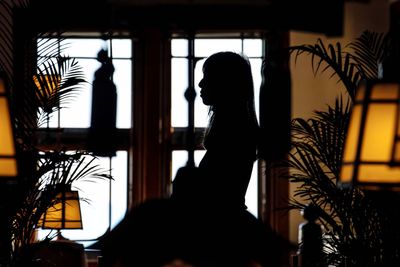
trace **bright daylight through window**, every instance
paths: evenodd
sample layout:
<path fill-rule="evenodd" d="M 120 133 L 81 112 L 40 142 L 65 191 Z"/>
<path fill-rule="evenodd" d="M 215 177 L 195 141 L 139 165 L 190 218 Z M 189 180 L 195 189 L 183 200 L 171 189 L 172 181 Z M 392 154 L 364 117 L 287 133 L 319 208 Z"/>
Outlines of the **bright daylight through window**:
<path fill-rule="evenodd" d="M 264 44 L 263 39 L 257 38 L 196 38 L 194 44 L 194 55 L 189 55 L 188 40 L 181 38 L 172 39 L 171 49 L 172 55 L 171 67 L 172 71 L 172 105 L 171 115 L 172 127 L 186 127 L 188 124 L 188 105 L 184 96 L 185 90 L 189 87 L 188 78 L 189 56 L 193 56 L 197 61 L 195 68 L 195 87 L 197 94 L 195 101 L 195 127 L 206 127 L 208 118 L 208 109 L 202 102 L 199 96 L 199 89 L 198 84 L 202 77 L 202 68 L 205 58 L 216 52 L 223 51 L 231 51 L 241 53 L 248 57 L 251 65 L 254 83 L 256 112 L 258 117 L 258 98 L 261 81 L 261 68 L 263 56 L 263 48 Z M 255 163 L 251 179 L 246 196 L 246 204 L 250 212 L 257 216 L 258 204 L 257 173 L 257 163 Z M 173 151 L 172 172 L 174 178 L 178 169 L 186 164 L 188 154 L 184 151 Z M 195 162 L 198 164 L 205 152 L 198 149 L 195 153 Z M 234 134 L 234 128 L 231 133 Z"/>
<path fill-rule="evenodd" d="M 90 126 L 91 106 L 91 85 L 94 73 L 100 65 L 96 59 L 99 49 L 107 49 L 112 58 L 115 69 L 113 80 L 117 88 L 117 129 L 132 129 L 132 100 L 133 77 L 132 73 L 133 55 L 132 41 L 128 39 L 120 39 L 104 40 L 100 38 L 78 37 L 68 37 L 60 41 L 67 44 L 60 54 L 64 56 L 75 57 L 84 72 L 87 82 L 74 100 L 69 102 L 67 107 L 63 108 L 50 118 L 49 123 L 40 126 L 61 129 L 65 132 L 74 132 L 85 131 Z M 73 186 L 86 201 L 81 201 L 83 229 L 75 230 L 62 230 L 62 234 L 67 238 L 89 245 L 108 230 L 116 226 L 126 213 L 128 204 L 129 145 L 117 152 L 117 156 L 110 158 L 99 158 L 99 162 L 104 170 L 110 170 L 114 180 L 94 182 L 77 181 Z M 258 116 L 258 97 L 261 80 L 261 67 L 263 58 L 264 44 L 263 38 L 195 38 L 194 55 L 189 55 L 187 39 L 179 38 L 173 38 L 171 42 L 171 127 L 185 128 L 188 124 L 188 104 L 183 95 L 188 86 L 188 56 L 194 56 L 197 60 L 195 67 L 195 88 L 199 96 L 198 84 L 202 76 L 202 66 L 205 58 L 215 52 L 226 50 L 233 51 L 245 54 L 249 59 L 251 64 L 254 82 L 256 111 Z M 246 197 L 246 204 L 250 212 L 257 216 L 258 198 L 257 180 L 258 172 L 257 162 L 255 163 L 252 176 Z M 207 107 L 202 103 L 200 97 L 195 98 L 195 128 L 203 128 L 207 127 L 208 113 Z M 185 165 L 187 160 L 187 152 L 183 150 L 172 150 L 172 162 L 171 179 L 175 176 L 177 169 Z M 195 162 L 198 164 L 205 150 L 195 150 Z M 39 238 L 43 238 L 49 230 L 39 230 Z M 54 43 L 59 41 L 54 37 Z"/>
<path fill-rule="evenodd" d="M 64 47 L 58 55 L 75 58 L 84 71 L 86 82 L 75 98 L 67 103 L 67 107 L 59 110 L 50 120 L 48 124 L 50 128 L 60 128 L 65 131 L 76 132 L 90 127 L 92 82 L 94 78 L 94 72 L 99 68 L 100 64 L 96 59 L 98 51 L 105 48 L 113 58 L 113 64 L 115 68 L 113 80 L 117 88 L 117 128 L 122 129 L 131 128 L 132 60 L 132 41 L 128 39 L 121 39 L 103 40 L 99 38 L 64 38 L 60 40 L 55 38 L 53 42 L 60 42 L 59 47 Z M 89 245 L 108 230 L 116 225 L 126 213 L 127 207 L 128 147 L 125 151 L 118 151 L 114 158 L 101 158 L 96 162 L 105 170 L 109 170 L 115 180 L 109 181 L 77 181 L 72 185 L 78 190 L 82 200 L 80 201 L 83 225 L 83 230 L 61 230 L 64 237 L 81 242 L 85 245 Z M 39 230 L 39 238 L 45 237 L 49 230 Z M 48 127 L 46 123 L 40 127 Z M 77 142 L 84 142 L 84 140 L 77 140 Z"/>

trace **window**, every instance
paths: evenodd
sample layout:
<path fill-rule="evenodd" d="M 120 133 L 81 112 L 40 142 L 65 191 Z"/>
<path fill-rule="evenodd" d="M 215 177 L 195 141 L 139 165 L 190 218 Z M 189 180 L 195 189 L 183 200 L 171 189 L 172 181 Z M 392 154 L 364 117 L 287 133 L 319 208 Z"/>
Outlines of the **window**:
<path fill-rule="evenodd" d="M 112 58 L 115 69 L 113 80 L 117 88 L 117 108 L 117 128 L 131 128 L 131 99 L 132 77 L 132 45 L 130 39 L 121 39 L 103 40 L 99 38 L 82 38 L 70 37 L 60 40 L 54 39 L 54 42 L 60 42 L 59 46 L 64 48 L 59 52 L 61 56 L 66 56 L 76 58 L 80 66 L 82 67 L 85 74 L 85 78 L 88 82 L 80 92 L 78 97 L 68 103 L 68 108 L 60 110 L 57 114 L 50 119 L 50 127 L 73 128 L 86 128 L 90 127 L 91 103 L 91 83 L 93 79 L 94 72 L 100 67 L 100 63 L 96 59 L 98 51 L 102 49 L 107 49 Z M 41 126 L 46 128 L 46 125 Z"/>
<path fill-rule="evenodd" d="M 87 198 L 89 202 L 81 201 L 83 224 L 83 230 L 63 230 L 62 235 L 88 246 L 108 230 L 116 226 L 130 207 L 150 197 L 167 195 L 170 189 L 171 182 L 178 168 L 186 164 L 187 154 L 183 136 L 188 125 L 188 106 L 183 94 L 188 86 L 189 57 L 194 56 L 197 62 L 195 66 L 195 89 L 199 92 L 198 83 L 202 77 L 202 65 L 206 57 L 217 51 L 228 50 L 242 53 L 248 56 L 252 67 L 254 82 L 256 109 L 258 115 L 258 97 L 261 80 L 261 65 L 264 57 L 265 41 L 258 36 L 245 36 L 241 35 L 227 36 L 221 33 L 211 36 L 196 36 L 193 55 L 189 54 L 187 38 L 171 38 L 165 57 L 149 53 L 151 64 L 155 66 L 164 66 L 170 78 L 153 83 L 155 75 L 143 55 L 143 47 L 147 47 L 148 41 L 137 39 L 134 43 L 131 38 L 115 37 L 111 40 L 81 34 L 64 36 L 62 40 L 53 39 L 66 47 L 62 52 L 63 55 L 74 57 L 83 68 L 88 82 L 77 98 L 66 108 L 61 110 L 50 119 L 48 127 L 59 129 L 60 137 L 52 140 L 57 140 L 71 150 L 81 147 L 90 126 L 91 86 L 93 75 L 99 64 L 96 59 L 97 53 L 101 48 L 106 48 L 112 57 L 115 68 L 114 79 L 118 93 L 117 125 L 119 134 L 123 140 L 119 145 L 116 157 L 99 159 L 104 169 L 110 169 L 115 179 L 110 182 L 99 181 L 98 183 L 76 182 L 75 187 L 79 190 L 81 197 Z M 246 205 L 253 214 L 258 215 L 258 164 L 256 162 L 246 198 Z M 158 107 L 166 104 L 170 109 L 171 117 L 161 124 L 168 132 L 172 130 L 171 139 L 166 139 L 168 144 L 161 148 L 156 144 L 160 137 L 160 119 L 154 113 L 162 113 L 163 109 Z M 196 96 L 195 107 L 195 125 L 198 135 L 202 133 L 207 125 L 208 110 Z M 204 154 L 205 150 L 195 150 L 195 160 L 198 164 Z M 161 165 L 166 171 L 155 171 L 153 167 Z M 168 94 L 157 91 L 164 86 Z M 57 144 L 46 144 L 47 150 Z M 44 236 L 47 232 L 41 229 L 40 236 Z M 141 57 L 133 58 L 133 51 Z M 46 130 L 47 125 L 42 125 L 42 132 Z M 159 157 L 158 161 L 151 162 L 155 157 Z M 164 62 L 160 62 L 160 58 L 164 58 Z M 153 79 L 149 84 L 147 79 Z M 154 42 L 152 34 L 150 38 Z"/>
<path fill-rule="evenodd" d="M 173 38 L 171 45 L 171 69 L 172 75 L 171 84 L 171 123 L 175 133 L 180 128 L 188 127 L 188 105 L 184 95 L 185 91 L 189 85 L 188 70 L 190 57 L 195 57 L 194 84 L 197 95 L 195 102 L 194 115 L 195 113 L 195 126 L 198 132 L 202 132 L 207 125 L 208 117 L 208 110 L 199 97 L 199 89 L 198 84 L 202 76 L 202 68 L 205 58 L 216 52 L 223 51 L 231 51 L 241 53 L 245 55 L 249 58 L 253 74 L 256 111 L 258 116 L 258 98 L 261 81 L 261 68 L 264 52 L 264 42 L 262 38 L 227 37 L 222 39 L 221 35 L 213 38 L 207 37 L 196 37 L 194 40 L 194 50 L 192 55 L 189 54 L 189 40 L 185 38 Z M 257 185 L 258 167 L 256 162 L 255 164 L 246 197 L 246 204 L 250 212 L 257 216 L 258 212 L 258 190 Z M 174 178 L 178 168 L 184 166 L 187 160 L 187 153 L 180 150 L 174 150 L 172 158 L 172 178 Z M 198 149 L 195 153 L 195 161 L 197 166 L 205 152 Z"/>
<path fill-rule="evenodd" d="M 65 36 L 61 39 L 55 38 L 49 40 L 63 48 L 58 51 L 57 55 L 75 58 L 83 70 L 87 82 L 74 100 L 69 102 L 67 107 L 59 110 L 50 118 L 48 123 L 41 125 L 42 130 L 48 127 L 52 129 L 59 129 L 59 141 L 47 145 L 47 149 L 51 149 L 53 145 L 57 146 L 60 141 L 67 150 L 81 148 L 85 141 L 87 131 L 90 126 L 91 106 L 91 85 L 94 73 L 100 65 L 96 58 L 99 50 L 106 49 L 112 58 L 115 69 L 113 80 L 117 88 L 117 122 L 118 134 L 126 136 L 128 131 L 132 126 L 131 112 L 132 108 L 131 100 L 132 90 L 132 40 L 125 38 L 104 39 L 95 37 L 69 36 Z M 80 197 L 88 201 L 80 201 L 83 224 L 83 230 L 62 230 L 62 234 L 67 238 L 81 242 L 85 245 L 89 245 L 108 230 L 116 226 L 126 213 L 128 205 L 128 142 L 119 146 L 116 156 L 111 158 L 99 158 L 98 163 L 105 170 L 109 170 L 115 180 L 94 182 L 78 181 L 72 185 L 79 190 Z M 39 238 L 44 237 L 50 230 L 40 230 Z M 38 43 L 45 41 L 41 39 Z"/>

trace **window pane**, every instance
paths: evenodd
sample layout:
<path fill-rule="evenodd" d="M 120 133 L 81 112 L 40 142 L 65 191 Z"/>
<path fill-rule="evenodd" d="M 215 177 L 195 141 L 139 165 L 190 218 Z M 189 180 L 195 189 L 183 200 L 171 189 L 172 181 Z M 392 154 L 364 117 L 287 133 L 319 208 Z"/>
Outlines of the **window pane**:
<path fill-rule="evenodd" d="M 97 57 L 97 53 L 102 49 L 106 49 L 111 53 L 113 58 L 126 58 L 128 59 L 132 58 L 132 44 L 131 40 L 127 39 L 114 39 L 110 40 L 94 39 L 75 39 L 69 38 L 62 41 L 66 45 L 65 54 L 71 57 L 84 58 L 88 57 L 95 58 Z M 111 49 L 111 44 L 112 46 L 112 52 Z"/>
<path fill-rule="evenodd" d="M 196 39 L 195 42 L 195 53 L 196 57 L 206 57 L 216 52 L 223 51 L 228 51 L 239 52 L 239 54 L 242 50 L 242 44 L 241 39 Z"/>
<path fill-rule="evenodd" d="M 128 190 L 128 183 L 127 179 L 128 175 L 128 155 L 127 151 L 117 151 L 117 156 L 112 158 L 112 174 L 114 178 L 111 184 L 112 186 L 112 192 L 111 199 L 112 203 L 111 224 L 111 228 L 115 227 L 123 218 L 127 210 L 127 206 L 128 200 L 127 196 Z"/>
<path fill-rule="evenodd" d="M 184 94 L 188 87 L 188 60 L 179 58 L 172 58 L 171 67 L 171 122 L 172 127 L 184 127 L 188 126 L 188 103 L 185 98 Z"/>
<path fill-rule="evenodd" d="M 97 163 L 104 170 L 109 170 L 111 166 L 111 174 L 115 180 L 99 180 L 95 181 L 81 180 L 76 181 L 73 185 L 73 190 L 79 190 L 79 196 L 82 200 L 80 201 L 83 229 L 62 230 L 62 235 L 67 238 L 73 240 L 90 240 L 95 239 L 105 233 L 111 222 L 111 227 L 116 226 L 124 216 L 127 209 L 127 167 L 128 160 L 126 151 L 118 151 L 115 157 L 112 158 L 110 167 L 110 158 L 99 158 Z M 38 234 L 39 239 L 43 239 L 48 234 L 50 230 L 40 230 Z M 111 187 L 111 200 L 112 210 L 110 215 L 110 185 Z M 96 241 L 87 241 L 81 243 L 88 245 Z"/>
<path fill-rule="evenodd" d="M 186 39 L 172 39 L 171 42 L 171 52 L 172 56 L 177 57 L 186 57 L 188 54 L 188 40 Z"/>
<path fill-rule="evenodd" d="M 245 199 L 245 203 L 247 207 L 249 212 L 251 212 L 254 216 L 258 216 L 258 165 L 258 161 L 256 161 L 253 166 L 253 169 L 251 177 L 246 194 Z"/>
<path fill-rule="evenodd" d="M 131 59 L 132 57 L 132 41 L 129 39 L 112 39 L 111 44 L 112 42 L 112 57 L 115 58 L 124 58 Z M 109 45 L 110 47 L 110 41 L 107 42 L 108 48 L 110 50 Z"/>
<path fill-rule="evenodd" d="M 262 47 L 262 39 L 244 39 L 243 44 L 243 53 L 247 55 L 249 57 L 261 57 L 263 52 Z"/>
<path fill-rule="evenodd" d="M 86 128 L 90 127 L 91 111 L 92 85 L 94 78 L 94 73 L 101 65 L 97 60 L 97 53 L 103 48 L 109 48 L 110 42 L 99 39 L 67 39 L 62 42 L 68 43 L 68 47 L 62 54 L 77 58 L 78 64 L 82 67 L 87 83 L 79 85 L 82 88 L 72 101 L 62 103 L 66 106 L 59 111 L 52 114 L 49 124 L 50 127 L 58 127 L 58 122 L 60 127 L 65 128 Z M 117 128 L 130 128 L 132 123 L 131 118 L 132 62 L 131 57 L 132 53 L 131 40 L 117 39 L 112 41 L 113 49 L 113 56 L 127 59 L 113 59 L 115 70 L 113 77 L 114 82 L 117 88 Z M 43 125 L 40 127 L 47 127 L 47 125 Z"/>
<path fill-rule="evenodd" d="M 183 150 L 176 150 L 172 152 L 172 175 L 171 180 L 173 180 L 174 179 L 179 168 L 186 166 L 186 165 L 188 158 L 188 152 Z M 196 150 L 194 154 L 195 166 L 196 164 L 197 167 L 205 153 L 205 150 Z"/>
<path fill-rule="evenodd" d="M 131 115 L 132 87 L 132 62 L 129 60 L 114 59 L 113 62 L 115 69 L 113 80 L 116 86 L 117 90 L 117 119 L 116 124 L 117 128 L 131 128 Z"/>
<path fill-rule="evenodd" d="M 249 39 L 233 38 L 221 39 L 195 39 L 195 59 L 204 58 L 197 61 L 195 67 L 195 87 L 197 94 L 195 101 L 195 127 L 206 127 L 208 122 L 208 107 L 203 104 L 200 95 L 200 89 L 198 85 L 203 76 L 202 69 L 205 58 L 216 52 L 225 51 L 231 51 L 241 53 L 249 57 L 253 75 L 256 114 L 259 116 L 259 94 L 261 83 L 261 70 L 263 51 L 263 43 L 262 39 Z M 183 127 L 187 126 L 187 102 L 184 98 L 183 95 L 188 83 L 187 71 L 188 65 L 177 65 L 178 59 L 172 58 L 172 65 L 173 72 L 172 77 L 173 82 L 172 91 L 172 127 Z M 258 188 L 257 190 L 258 172 L 257 163 L 255 163 L 246 196 L 246 203 L 248 210 L 256 216 L 258 215 Z M 187 158 L 187 151 L 173 151 L 172 173 L 173 173 L 172 179 L 175 177 L 177 169 L 185 165 Z M 177 56 L 181 50 L 185 49 L 185 54 L 181 54 L 186 56 L 188 42 L 179 38 L 179 45 L 177 45 L 178 39 L 173 39 L 171 44 L 172 56 Z M 177 92 L 175 84 L 185 84 L 184 90 Z M 178 108 L 174 103 L 178 102 L 177 97 L 181 102 L 179 107 L 180 112 L 176 111 Z M 185 75 L 177 75 L 176 73 L 185 73 Z M 198 163 L 201 159 L 202 155 L 198 160 Z"/>
<path fill-rule="evenodd" d="M 204 104 L 200 96 L 200 88 L 198 85 L 201 80 L 203 76 L 203 74 L 202 70 L 205 59 L 203 59 L 198 61 L 195 67 L 195 87 L 197 95 L 197 96 L 195 100 L 195 127 L 206 127 L 208 124 L 208 119 L 209 107 L 205 105 Z"/>
<path fill-rule="evenodd" d="M 262 80 L 261 72 L 262 60 L 261 58 L 249 58 L 252 70 L 253 79 L 254 85 L 254 89 L 255 105 L 256 113 L 259 120 L 259 98 L 260 88 Z"/>
<path fill-rule="evenodd" d="M 62 54 L 67 55 L 71 57 L 85 57 L 96 58 L 97 54 L 100 49 L 106 49 L 107 47 L 107 43 L 105 40 L 99 39 L 75 39 L 69 38 L 62 41 L 67 44 L 68 44 L 67 47 Z"/>
<path fill-rule="evenodd" d="M 188 104 L 184 97 L 184 93 L 188 85 L 187 71 L 188 66 L 187 59 L 172 58 L 172 107 L 171 111 L 173 127 L 186 127 L 188 122 L 187 112 Z M 241 39 L 196 39 L 195 50 L 200 53 L 195 55 L 197 58 L 202 57 L 207 57 L 216 52 L 227 50 L 241 52 Z M 208 107 L 203 104 L 200 97 L 200 89 L 198 85 L 203 76 L 202 67 L 205 59 L 197 60 L 195 67 L 195 87 L 197 95 L 195 101 L 195 127 L 206 127 L 208 119 Z M 261 58 L 251 58 L 250 61 L 252 68 L 254 82 L 256 111 L 258 116 L 258 100 L 259 88 L 261 84 Z M 248 44 L 248 51 L 253 55 L 257 54 L 261 55 L 262 51 L 262 43 L 261 39 L 253 39 Z M 174 48 L 175 38 L 172 42 L 172 51 L 180 49 L 179 47 L 183 46 L 182 42 L 178 42 L 179 46 Z M 252 49 L 260 49 L 256 52 L 251 50 Z M 184 45 L 187 45 L 187 40 L 185 40 Z M 215 44 L 221 45 L 216 47 Z M 180 41 L 183 39 L 177 39 Z M 222 44 L 226 45 L 222 47 Z"/>
<path fill-rule="evenodd" d="M 72 101 L 67 103 L 67 107 L 60 110 L 60 127 L 65 128 L 86 128 L 90 127 L 91 103 L 92 91 L 91 84 L 93 80 L 93 76 L 95 71 L 100 65 L 98 61 L 94 59 L 78 59 L 78 63 L 82 68 L 85 74 L 85 78 L 89 82 L 81 84 L 82 88 Z"/>

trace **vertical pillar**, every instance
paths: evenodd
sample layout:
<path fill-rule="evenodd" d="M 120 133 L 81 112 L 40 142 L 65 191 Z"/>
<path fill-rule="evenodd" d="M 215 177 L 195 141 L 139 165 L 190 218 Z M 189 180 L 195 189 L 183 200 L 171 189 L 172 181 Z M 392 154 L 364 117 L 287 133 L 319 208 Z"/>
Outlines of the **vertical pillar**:
<path fill-rule="evenodd" d="M 170 173 L 170 154 L 169 150 L 170 122 L 170 49 L 169 36 L 165 35 L 160 29 L 152 28 L 146 28 L 141 30 L 134 44 L 134 78 L 133 101 L 133 127 L 132 142 L 133 146 L 132 151 L 132 200 L 132 205 L 138 204 L 148 199 L 165 197 L 168 193 L 168 184 Z"/>
<path fill-rule="evenodd" d="M 260 90 L 260 117 L 261 139 L 260 150 L 262 178 L 259 184 L 259 193 L 261 201 L 259 207 L 259 213 L 264 221 L 270 224 L 271 227 L 284 238 L 289 239 L 289 222 L 288 213 L 279 208 L 287 207 L 287 203 L 289 191 L 289 185 L 288 181 L 279 177 L 282 173 L 281 169 L 279 173 L 275 166 L 282 160 L 286 159 L 290 146 L 291 103 L 291 80 L 288 62 L 288 54 L 284 52 L 289 43 L 288 32 L 274 32 L 267 36 L 266 58 L 263 66 L 262 73 L 263 81 Z M 282 251 L 282 259 L 287 263 L 290 255 L 286 255 L 287 251 Z"/>

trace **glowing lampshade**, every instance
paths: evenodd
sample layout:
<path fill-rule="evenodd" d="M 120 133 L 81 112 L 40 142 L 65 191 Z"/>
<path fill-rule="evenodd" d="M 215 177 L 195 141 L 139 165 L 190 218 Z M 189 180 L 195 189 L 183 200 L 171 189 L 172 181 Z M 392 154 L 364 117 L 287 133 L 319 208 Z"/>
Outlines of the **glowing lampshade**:
<path fill-rule="evenodd" d="M 358 89 L 355 102 L 352 111 L 344 149 L 343 159 L 339 183 L 344 186 L 349 185 L 356 185 L 371 190 L 386 188 L 392 190 L 400 189 L 400 123 L 399 119 L 400 105 L 400 83 L 378 81 L 370 81 L 361 85 Z"/>
<path fill-rule="evenodd" d="M 78 191 L 64 190 L 57 194 L 57 195 L 53 205 L 47 209 L 47 210 L 43 215 L 39 223 L 43 229 L 82 229 L 82 222 L 80 206 Z"/>
<path fill-rule="evenodd" d="M 18 173 L 16 154 L 15 147 L 13 132 L 13 126 L 11 118 L 9 102 L 8 101 L 6 83 L 2 76 L 0 74 L 0 178 L 6 178 L 17 177 Z"/>

